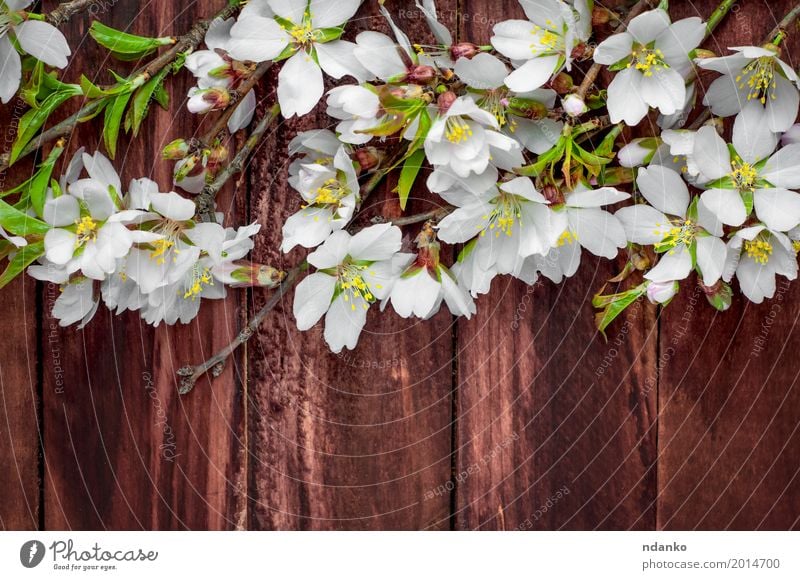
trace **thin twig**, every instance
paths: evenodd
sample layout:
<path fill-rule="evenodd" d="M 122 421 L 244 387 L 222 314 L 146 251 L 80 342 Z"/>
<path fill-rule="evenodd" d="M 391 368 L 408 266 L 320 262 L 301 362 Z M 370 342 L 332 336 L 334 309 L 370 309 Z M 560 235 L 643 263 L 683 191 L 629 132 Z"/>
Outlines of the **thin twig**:
<path fill-rule="evenodd" d="M 58 7 L 47 14 L 45 20 L 54 26 L 58 27 L 70 20 L 73 16 L 82 12 L 88 10 L 97 5 L 97 0 L 73 0 L 60 3 Z"/>
<path fill-rule="evenodd" d="M 581 84 L 575 93 L 579 97 L 584 101 L 589 90 L 604 66 L 598 63 L 594 63 L 587 71 Z M 614 33 L 621 31 L 637 16 L 649 8 L 655 0 L 640 0 L 629 12 L 624 22 L 619 25 L 615 28 Z"/>
<path fill-rule="evenodd" d="M 182 377 L 179 394 L 186 394 L 190 392 L 200 378 L 210 371 L 215 378 L 221 375 L 227 360 L 236 349 L 247 342 L 257 331 L 264 319 L 277 305 L 285 294 L 294 287 L 303 271 L 309 266 L 305 260 L 288 271 L 286 277 L 273 295 L 261 309 L 253 317 L 233 341 L 206 361 L 196 366 L 187 366 L 180 369 L 177 374 Z M 376 170 L 361 188 L 362 204 L 377 187 L 389 172 L 393 164 L 387 163 L 384 169 Z M 391 157 L 396 158 L 399 154 Z"/>
<path fill-rule="evenodd" d="M 135 72 L 130 78 L 149 79 L 175 60 L 180 53 L 193 50 L 200 44 L 210 24 L 211 20 L 205 20 L 195 24 L 189 32 L 179 38 L 175 45 Z M 18 156 L 17 160 L 29 155 L 47 143 L 70 134 L 83 119 L 89 118 L 107 103 L 108 96 L 88 102 L 75 113 L 49 129 L 43 132 L 24 147 Z M 226 19 L 233 15 L 239 9 L 238 5 L 228 5 L 213 17 Z M 0 173 L 9 168 L 10 153 L 5 153 L 0 156 Z"/>
<path fill-rule="evenodd" d="M 453 212 L 455 208 L 451 206 L 444 206 L 433 210 L 417 214 L 395 218 L 386 219 L 381 216 L 372 219 L 370 223 L 388 223 L 400 227 L 424 222 L 432 220 L 438 221 Z"/>
<path fill-rule="evenodd" d="M 267 130 L 280 113 L 280 107 L 276 102 L 267 112 L 254 129 L 243 146 L 238 151 L 229 164 L 218 174 L 213 182 L 205 186 L 201 193 L 196 198 L 197 213 L 201 220 L 207 222 L 214 221 L 214 201 L 216 196 L 222 188 L 231 178 L 235 174 L 241 171 L 247 159 L 266 134 Z"/>
<path fill-rule="evenodd" d="M 778 45 L 784 40 L 787 30 L 792 23 L 800 17 L 800 2 L 792 8 L 769 34 L 765 43 L 770 42 L 773 44 Z"/>
<path fill-rule="evenodd" d="M 184 367 L 178 371 L 178 375 L 183 377 L 179 390 L 180 395 L 188 394 L 193 388 L 197 380 L 210 370 L 215 378 L 221 375 L 227 358 L 240 346 L 248 341 L 257 331 L 264 319 L 271 310 L 275 308 L 285 294 L 295 285 L 300 275 L 308 266 L 305 259 L 302 263 L 289 270 L 283 281 L 261 310 L 250 320 L 245 328 L 238 334 L 234 340 L 206 361 L 194 367 L 190 366 Z"/>
<path fill-rule="evenodd" d="M 230 106 L 222 113 L 209 130 L 202 138 L 203 145 L 209 146 L 220 133 L 226 128 L 227 124 L 237 107 L 239 98 L 244 98 L 255 86 L 264 75 L 272 67 L 272 61 L 268 61 L 260 64 L 242 84 L 236 89 L 237 101 Z"/>

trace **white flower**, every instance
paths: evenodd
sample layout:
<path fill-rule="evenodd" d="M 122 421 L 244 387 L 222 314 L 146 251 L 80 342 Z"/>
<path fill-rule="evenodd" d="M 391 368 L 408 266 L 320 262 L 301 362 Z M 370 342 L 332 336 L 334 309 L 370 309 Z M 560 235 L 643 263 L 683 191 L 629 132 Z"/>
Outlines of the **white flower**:
<path fill-rule="evenodd" d="M 146 295 L 146 304 L 141 307 L 141 315 L 149 324 L 157 326 L 162 322 L 171 325 L 178 323 L 187 324 L 197 316 L 202 299 L 223 299 L 226 295 L 225 281 L 229 280 L 230 263 L 243 257 L 254 246 L 251 237 L 261 229 L 257 223 L 234 230 L 230 228 L 222 231 L 221 243 L 217 243 L 221 227 L 216 224 L 198 224 L 198 226 L 215 226 L 199 233 L 189 230 L 185 233 L 196 243 L 213 239 L 213 243 L 204 247 L 201 256 L 184 269 L 181 276 L 169 284 L 157 287 Z"/>
<path fill-rule="evenodd" d="M 442 194 L 446 201 L 458 208 L 438 224 L 438 235 L 441 240 L 451 244 L 471 242 L 465 250 L 462 261 L 468 259 L 469 263 L 456 269 L 465 285 L 474 295 L 487 286 L 486 276 L 498 274 L 511 274 L 518 270 L 526 257 L 536 254 L 545 254 L 555 245 L 567 226 L 566 213 L 552 211 L 543 195 L 537 191 L 529 178 L 519 177 L 510 181 L 502 183 L 477 196 L 457 190 Z"/>
<path fill-rule="evenodd" d="M 11 39 L 12 36 L 23 52 L 29 54 L 48 65 L 63 69 L 67 64 L 71 52 L 65 37 L 57 28 L 46 22 L 32 19 L 24 19 L 19 12 L 32 4 L 34 0 L 6 0 L 0 3 L 0 102 L 7 103 L 17 92 L 21 79 L 21 59 Z"/>
<path fill-rule="evenodd" d="M 647 115 L 649 105 L 656 108 L 664 115 L 671 115 L 683 109 L 686 101 L 686 92 L 684 76 L 690 67 L 689 53 L 699 45 L 705 35 L 706 25 L 698 18 L 687 18 L 672 24 L 665 10 L 657 9 L 640 14 L 630 22 L 626 31 L 612 36 L 601 43 L 595 50 L 594 59 L 598 64 L 624 66 L 608 87 L 608 109 L 612 124 L 622 121 L 631 126 L 636 125 Z"/>
<path fill-rule="evenodd" d="M 702 215 L 690 216 L 690 195 L 686 185 L 678 173 L 668 168 L 655 165 L 638 171 L 637 184 L 642 194 L 651 205 L 641 204 L 623 208 L 617 211 L 616 216 L 624 226 L 628 240 L 634 243 L 652 245 L 661 256 L 656 266 L 644 276 L 654 282 L 665 282 L 685 279 L 696 265 L 703 278 L 703 283 L 710 287 L 718 281 L 723 271 L 726 255 L 725 244 L 716 234 L 716 223 L 708 220 Z"/>
<path fill-rule="evenodd" d="M 422 319 L 428 319 L 438 312 L 443 299 L 453 315 L 470 318 L 476 311 L 474 302 L 468 292 L 458 283 L 454 274 L 442 264 L 438 264 L 432 270 L 415 262 L 410 265 L 394 283 L 390 297 L 393 309 L 403 318 L 407 318 L 413 315 Z"/>
<path fill-rule="evenodd" d="M 268 0 L 267 4 L 275 14 L 274 18 L 256 14 L 250 14 L 239 18 L 231 30 L 231 40 L 228 46 L 229 52 L 234 59 L 259 62 L 287 58 L 279 73 L 278 98 L 283 116 L 287 118 L 310 112 L 319 101 L 324 91 L 322 71 L 337 79 L 349 74 L 360 82 L 368 76 L 353 54 L 354 44 L 340 39 L 341 28 L 358 10 L 362 0 L 338 0 L 334 3 L 327 0 Z"/>
<path fill-rule="evenodd" d="M 333 89 L 328 93 L 327 104 L 327 115 L 340 120 L 336 129 L 341 141 L 352 144 L 365 144 L 371 140 L 373 136 L 365 131 L 373 127 L 377 124 L 376 118 L 380 108 L 380 100 L 377 94 L 365 87 L 357 85 L 345 85 Z"/>
<path fill-rule="evenodd" d="M 443 299 L 453 315 L 471 317 L 476 311 L 474 303 L 466 289 L 457 282 L 454 274 L 440 262 L 440 245 L 431 226 L 426 224 L 416 239 L 418 255 L 409 257 L 408 264 L 394 283 L 389 298 L 395 311 L 402 317 L 407 318 L 413 315 L 422 319 L 430 318 L 438 312 Z M 388 300 L 381 304 L 382 310 Z"/>
<path fill-rule="evenodd" d="M 468 177 L 471 173 L 480 174 L 486 171 L 493 155 L 504 152 L 519 153 L 519 144 L 514 140 L 498 132 L 498 123 L 494 116 L 478 107 L 473 101 L 465 97 L 458 97 L 445 112 L 436 117 L 426 137 L 424 147 L 428 161 L 435 166 L 447 167 L 460 177 Z"/>
<path fill-rule="evenodd" d="M 107 158 L 97 152 L 94 156 L 82 154 L 82 160 L 89 177 L 70 184 L 66 194 L 46 202 L 44 212 L 45 220 L 55 227 L 45 235 L 45 257 L 51 263 L 64 268 L 68 274 L 79 271 L 89 278 L 101 280 L 115 271 L 117 259 L 126 255 L 137 236 L 145 239 L 149 235 L 144 232 L 131 232 L 122 224 L 123 216 L 118 213 L 120 201 L 120 180 Z"/>
<path fill-rule="evenodd" d="M 315 251 L 308 256 L 308 261 L 318 271 L 308 276 L 297 286 L 294 299 L 294 314 L 299 330 L 308 330 L 325 315 L 325 339 L 332 351 L 338 353 L 344 348 L 355 348 L 371 304 L 388 296 L 396 274 L 393 267 L 393 261 L 401 246 L 401 230 L 389 224 L 379 224 L 364 229 L 353 236 L 343 230 L 335 232 Z"/>
<path fill-rule="evenodd" d="M 94 285 L 92 280 L 82 279 L 62 286 L 61 291 L 53 306 L 52 316 L 58 320 L 60 326 L 65 327 L 80 322 L 79 328 L 83 328 L 93 317 L 99 305 L 99 300 L 94 294 Z"/>
<path fill-rule="evenodd" d="M 573 50 L 577 45 L 588 40 L 591 28 L 591 17 L 585 0 L 576 0 L 574 8 L 569 4 L 560 0 L 519 0 L 529 20 L 511 20 L 500 22 L 494 26 L 491 44 L 499 52 L 513 61 L 523 63 L 505 79 L 505 84 L 511 89 L 518 92 L 527 92 L 541 87 L 556 73 L 565 66 L 569 69 Z"/>
<path fill-rule="evenodd" d="M 793 68 L 780 59 L 775 51 L 760 47 L 746 46 L 733 48 L 735 55 L 698 60 L 698 65 L 702 68 L 723 73 L 708 88 L 703 103 L 711 108 L 712 112 L 716 115 L 724 117 L 737 114 L 747 107 L 754 107 L 760 122 L 774 132 L 782 132 L 788 130 L 796 119 L 800 102 L 797 85 L 799 79 Z"/>
<path fill-rule="evenodd" d="M 509 90 L 504 83 L 508 72 L 505 64 L 496 57 L 487 53 L 479 53 L 471 59 L 464 57 L 458 59 L 455 64 L 455 73 L 461 81 L 468 85 L 471 90 L 469 95 L 480 108 L 492 114 L 504 134 L 518 141 L 527 149 L 534 153 L 539 154 L 546 152 L 556 144 L 562 132 L 563 123 L 546 117 L 547 111 L 553 108 L 556 97 L 555 91 L 548 89 L 541 89 L 519 94 Z"/>
<path fill-rule="evenodd" d="M 185 67 L 196 77 L 198 88 L 203 89 L 214 87 L 230 88 L 235 78 L 235 74 L 230 57 L 226 58 L 230 39 L 230 31 L 235 22 L 233 18 L 225 20 L 217 18 L 211 22 L 205 37 L 206 50 L 198 50 L 186 56 Z"/>
<path fill-rule="evenodd" d="M 723 279 L 729 283 L 735 275 L 739 282 L 740 288 L 745 296 L 754 303 L 760 303 L 766 298 L 773 298 L 776 288 L 775 275 L 780 274 L 791 280 L 797 279 L 797 257 L 791 240 L 784 233 L 772 231 L 760 224 L 737 231 L 728 243 L 728 254 Z"/>
<path fill-rule="evenodd" d="M 794 144 L 782 148 L 773 154 L 776 140 L 771 132 L 760 131 L 753 123 L 758 123 L 751 109 L 746 109 L 737 118 L 734 127 L 733 144 L 736 154 L 732 156 L 728 146 L 712 127 L 704 127 L 698 131 L 695 138 L 694 159 L 703 178 L 706 190 L 701 198 L 706 207 L 712 211 L 722 223 L 734 226 L 743 224 L 749 213 L 748 207 L 754 208 L 759 219 L 771 229 L 779 231 L 788 231 L 800 223 L 800 194 L 789 189 L 800 187 L 800 145 Z"/>
<path fill-rule="evenodd" d="M 320 244 L 334 231 L 342 229 L 351 219 L 359 199 L 359 182 L 353 163 L 344 147 L 340 147 L 332 165 L 303 164 L 293 185 L 303 197 L 305 204 L 300 210 L 288 218 L 283 227 L 282 251 L 288 252 L 297 245 L 312 249 Z"/>

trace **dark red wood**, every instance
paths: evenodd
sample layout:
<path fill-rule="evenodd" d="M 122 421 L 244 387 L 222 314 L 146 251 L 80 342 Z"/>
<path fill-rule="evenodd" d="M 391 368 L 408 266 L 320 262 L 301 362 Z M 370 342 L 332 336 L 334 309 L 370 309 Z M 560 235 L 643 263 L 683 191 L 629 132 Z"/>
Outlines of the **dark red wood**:
<path fill-rule="evenodd" d="M 426 497 L 450 479 L 452 354 L 451 316 L 443 311 L 427 322 L 404 320 L 389 312 L 380 315 L 374 306 L 357 349 L 332 355 L 323 341 L 321 325 L 304 334 L 295 329 L 290 297 L 266 320 L 258 337 L 248 344 L 249 374 L 248 400 L 250 528 L 255 529 L 436 529 L 448 528 L 449 492 Z M 257 261 L 294 265 L 303 255 L 299 249 L 282 258 L 277 251 L 281 235 L 276 225 L 299 208 L 300 196 L 287 186 L 287 144 L 297 131 L 327 125 L 330 121 L 321 113 L 284 124 L 271 136 L 251 166 L 251 209 L 260 223 L 270 225 L 254 251 Z M 428 38 L 423 20 L 410 14 L 405 3 L 386 2 L 388 9 L 399 15 L 398 22 L 412 34 Z M 366 28 L 389 30 L 373 3 L 366 4 L 348 35 Z M 385 185 L 373 195 L 372 204 L 379 203 L 384 214 L 397 215 L 397 197 Z M 444 14 L 453 18 L 456 2 L 439 2 Z M 254 292 L 253 311 L 263 304 L 267 293 Z M 422 212 L 430 206 L 420 199 L 411 204 Z"/>
<path fill-rule="evenodd" d="M 82 331 L 70 328 L 55 332 L 54 342 L 43 339 L 44 349 L 57 344 L 62 357 L 63 387 L 59 387 L 48 360 L 44 363 L 45 495 L 45 527 L 52 529 L 230 529 L 244 526 L 244 410 L 239 369 L 233 363 L 213 385 L 203 380 L 192 397 L 178 398 L 176 369 L 203 359 L 235 337 L 242 312 L 240 292 L 232 292 L 227 300 L 204 304 L 200 317 L 189 326 L 150 328 L 133 313 L 114 318 L 101 308 L 95 319 Z M 181 108 L 191 80 L 182 74 L 169 82 L 172 106 L 168 112 L 155 107 L 143 126 L 148 138 L 133 141 L 123 137 L 115 164 L 125 182 L 146 174 L 167 188 L 171 185 L 169 164 L 160 160 L 160 149 L 172 139 L 193 134 L 198 120 Z M 119 28 L 131 26 L 134 32 L 165 35 L 188 30 L 199 16 L 211 16 L 225 4 L 214 0 L 202 0 L 188 6 L 177 3 L 117 3 L 112 10 L 95 15 L 103 22 Z M 69 25 L 68 33 L 73 45 L 87 55 L 64 74 L 74 80 L 82 73 L 99 82 L 110 82 L 105 69 L 111 67 L 127 70 L 124 65 L 108 59 L 85 33 L 91 19 L 77 16 Z M 98 146 L 97 125 L 85 125 L 76 132 L 68 147 L 84 146 L 91 150 Z M 244 202 L 244 191 L 228 188 L 221 199 L 226 210 L 236 198 Z M 54 323 L 46 307 L 41 327 L 47 330 Z M 46 286 L 43 293 L 45 301 L 57 288 Z"/>
<path fill-rule="evenodd" d="M 269 291 L 232 292 L 228 300 L 207 304 L 193 325 L 152 330 L 131 313 L 115 318 L 102 310 L 85 330 L 57 329 L 50 313 L 58 288 L 22 277 L 3 291 L 5 331 L 0 339 L 0 529 L 302 529 L 787 529 L 800 527 L 800 398 L 795 360 L 799 290 L 779 283 L 778 298 L 756 307 L 739 298 L 729 313 L 716 314 L 690 282 L 657 322 L 655 309 L 642 302 L 609 328 L 607 343 L 594 332 L 589 299 L 621 265 L 585 256 L 579 274 L 559 287 L 545 281 L 532 288 L 503 277 L 479 300 L 477 317 L 455 323 L 445 311 L 425 323 L 373 312 L 357 350 L 339 356 L 328 353 L 319 327 L 303 334 L 295 330 L 289 295 L 216 381 L 202 380 L 190 396 L 178 398 L 176 368 L 203 359 L 233 338 L 245 317 L 263 305 Z M 223 192 L 221 206 L 241 224 L 249 217 L 264 225 L 253 257 L 284 268 L 302 259 L 302 251 L 280 256 L 278 224 L 300 204 L 286 183 L 286 146 L 297 131 L 330 123 L 321 111 L 301 121 L 284 122 L 271 132 L 242 177 Z M 147 174 L 167 187 L 171 168 L 158 157 L 163 143 L 198 130 L 200 123 L 179 108 L 191 81 L 184 74 L 170 81 L 173 100 L 169 113 L 155 109 L 144 125 L 145 138 L 121 141 L 117 163 L 124 181 Z M 178 34 L 225 4 L 220 0 L 202 0 L 187 4 L 118 2 L 95 16 L 107 24 L 147 34 Z M 741 2 L 706 47 L 722 54 L 726 46 L 759 42 L 793 2 Z M 487 41 L 494 22 L 522 15 L 516 0 L 438 1 L 440 12 L 465 40 Z M 85 33 L 91 19 L 77 15 L 66 29 L 73 47 L 83 55 L 64 76 L 75 81 L 81 73 L 105 82 L 107 67 L 129 67 L 106 58 Z M 409 2 L 387 1 L 387 6 L 414 38 L 426 35 L 424 21 Z M 368 212 L 399 213 L 391 182 L 375 192 Z M 717 2 L 671 1 L 672 16 L 708 16 Z M 373 3 L 367 3 L 347 35 L 366 28 L 387 29 Z M 77 130 L 68 149 L 98 146 L 97 123 Z M 428 210 L 434 201 L 420 186 L 415 191 L 411 212 Z M 275 70 L 260 94 L 262 112 L 274 99 Z M 783 54 L 790 61 L 800 48 L 793 28 Z M 10 183 L 31 172 L 29 160 L 3 178 Z"/>
<path fill-rule="evenodd" d="M 658 527 L 664 529 L 778 529 L 796 529 L 800 524 L 800 415 L 800 393 L 796 352 L 800 337 L 797 327 L 800 314 L 798 286 L 779 278 L 775 299 L 755 306 L 739 295 L 730 311 L 719 314 L 707 305 L 703 292 L 689 284 L 662 316 L 659 370 L 659 462 Z M 791 0 L 775 2 L 744 2 L 723 24 L 706 47 L 719 53 L 726 46 L 758 44 L 794 4 Z M 674 6 L 675 14 L 708 16 L 712 8 L 686 2 Z M 783 57 L 796 67 L 799 45 L 794 27 L 783 50 Z M 708 83 L 715 75 L 704 75 L 701 79 Z"/>

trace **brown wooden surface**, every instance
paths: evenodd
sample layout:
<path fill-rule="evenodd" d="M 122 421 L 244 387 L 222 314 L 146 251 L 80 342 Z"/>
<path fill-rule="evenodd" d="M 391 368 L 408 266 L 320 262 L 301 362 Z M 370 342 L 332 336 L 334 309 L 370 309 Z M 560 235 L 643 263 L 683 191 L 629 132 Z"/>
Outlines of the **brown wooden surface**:
<path fill-rule="evenodd" d="M 0 489 L 0 529 L 787 529 L 800 527 L 800 391 L 796 359 L 800 290 L 778 284 L 780 298 L 757 307 L 739 300 L 727 314 L 716 314 L 690 284 L 658 320 L 652 306 L 638 305 L 609 329 L 607 343 L 594 333 L 589 298 L 621 265 L 584 255 L 580 273 L 559 287 L 545 281 L 532 288 L 505 278 L 497 279 L 474 319 L 455 321 L 444 311 L 425 323 L 373 311 L 357 350 L 338 356 L 326 351 L 320 326 L 305 334 L 295 331 L 289 296 L 215 382 L 201 381 L 190 396 L 178 398 L 175 369 L 203 359 L 234 337 L 244 318 L 267 300 L 267 291 L 233 292 L 226 301 L 205 304 L 199 319 L 189 326 L 150 329 L 131 313 L 115 318 L 102 310 L 85 330 L 55 329 L 49 313 L 58 288 L 23 278 L 1 292 L 7 330 L 0 339 Z M 275 250 L 281 233 L 274 225 L 298 207 L 299 199 L 287 186 L 286 146 L 296 132 L 328 121 L 321 114 L 281 124 L 272 131 L 237 185 L 227 187 L 221 206 L 242 224 L 248 219 L 264 225 L 253 258 L 287 266 L 301 259 L 301 250 L 281 258 Z M 190 82 L 185 74 L 171 81 L 172 111 L 155 111 L 144 123 L 148 138 L 121 144 L 117 162 L 124 181 L 147 174 L 167 188 L 170 167 L 158 158 L 162 144 L 198 130 L 198 120 L 178 110 Z M 123 0 L 96 16 L 109 25 L 144 33 L 176 34 L 223 6 L 222 0 L 135 3 Z M 492 23 L 522 14 L 515 0 L 439 0 L 439 10 L 463 39 L 487 41 Z M 758 42 L 792 2 L 743 1 L 715 37 L 721 46 Z M 105 79 L 104 67 L 113 66 L 85 35 L 89 20 L 79 16 L 67 27 L 71 44 L 85 55 L 65 75 Z M 423 34 L 425 24 L 406 1 L 386 2 L 413 38 Z M 673 14 L 709 16 L 716 2 L 672 1 Z M 387 29 L 370 1 L 347 36 L 365 28 Z M 398 212 L 388 184 L 375 193 L 370 211 Z M 97 128 L 91 124 L 76 133 L 69 147 L 97 147 Z M 275 71 L 259 94 L 262 111 L 274 98 Z M 433 200 L 419 187 L 411 212 L 429 209 Z M 14 183 L 31 168 L 23 164 L 5 178 Z M 785 55 L 791 61 L 800 46 L 792 40 Z M 766 345 L 761 352 L 753 348 L 762 332 Z M 4 135 L 10 130 L 8 107 L 4 108 Z"/>

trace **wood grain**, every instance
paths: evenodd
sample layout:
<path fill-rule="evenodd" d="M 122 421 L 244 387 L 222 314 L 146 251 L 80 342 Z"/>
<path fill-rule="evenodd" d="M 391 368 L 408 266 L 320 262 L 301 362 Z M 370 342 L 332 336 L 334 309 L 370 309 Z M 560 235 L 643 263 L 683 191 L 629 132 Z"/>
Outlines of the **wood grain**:
<path fill-rule="evenodd" d="M 800 407 L 796 350 L 800 337 L 797 327 L 800 314 L 798 286 L 779 277 L 776 298 L 754 306 L 739 295 L 730 311 L 719 314 L 708 306 L 702 291 L 688 284 L 681 296 L 663 312 L 661 327 L 659 383 L 659 462 L 658 527 L 664 529 L 778 529 L 796 529 L 800 524 L 800 418 L 796 410 Z M 715 52 L 726 46 L 758 44 L 795 3 L 785 0 L 774 2 L 744 2 L 723 24 L 707 46 Z M 675 14 L 707 16 L 711 9 L 685 2 L 674 5 Z M 799 45 L 795 34 L 791 34 L 782 56 L 796 68 Z"/>
<path fill-rule="evenodd" d="M 102 307 L 94 320 L 83 331 L 72 328 L 53 331 L 49 306 L 40 324 L 52 338 L 43 340 L 45 355 L 42 363 L 45 424 L 45 526 L 51 529 L 226 529 L 242 526 L 245 518 L 244 485 L 244 408 L 238 367 L 231 365 L 215 383 L 201 382 L 192 397 L 178 398 L 176 368 L 204 358 L 234 337 L 242 314 L 240 294 L 233 291 L 227 300 L 204 303 L 201 315 L 189 326 L 150 328 L 134 313 L 112 318 Z M 123 137 L 116 162 L 124 183 L 143 175 L 150 176 L 166 188 L 171 182 L 169 164 L 160 160 L 161 147 L 176 137 L 194 134 L 198 119 L 179 111 L 191 82 L 186 74 L 170 82 L 172 107 L 168 113 L 155 107 L 143 126 L 149 137 L 131 142 Z M 117 3 L 110 12 L 96 15 L 104 23 L 123 29 L 133 24 L 132 32 L 162 35 L 187 30 L 200 15 L 212 15 L 225 4 L 217 0 L 205 0 L 188 3 Z M 87 54 L 64 74 L 75 80 L 80 73 L 107 83 L 106 67 L 125 70 L 125 65 L 104 59 L 103 52 L 85 35 L 89 18 L 74 18 L 67 31 L 72 44 Z M 84 126 L 75 134 L 69 147 L 85 146 L 91 151 L 98 145 L 97 126 Z M 58 349 L 63 367 L 63 387 L 59 387 L 47 348 Z M 221 200 L 225 209 L 235 207 L 236 192 L 229 188 Z M 48 284 L 43 291 L 45 305 L 53 301 L 58 289 Z"/>
<path fill-rule="evenodd" d="M 448 481 L 450 472 L 452 355 L 451 316 L 443 311 L 427 322 L 404 320 L 389 311 L 380 315 L 373 306 L 357 349 L 331 355 L 323 340 L 321 324 L 305 334 L 297 332 L 291 312 L 291 295 L 265 322 L 259 335 L 249 342 L 249 491 L 252 529 L 401 529 L 446 528 L 448 524 L 449 492 L 425 499 L 427 494 Z M 287 144 L 297 131 L 328 125 L 323 113 L 284 123 L 272 136 L 251 166 L 251 205 L 254 218 L 264 225 L 280 223 L 299 208 L 300 198 L 287 184 Z M 275 250 L 280 244 L 280 230 L 273 228 L 260 238 L 254 257 L 261 262 L 295 264 L 301 257 L 299 249 L 282 258 Z M 418 12 L 409 14 L 405 3 L 386 2 L 387 9 L 400 16 L 397 20 L 411 35 L 429 37 Z M 353 26 L 348 27 L 348 39 L 365 27 L 389 32 L 373 3 L 365 4 Z M 379 204 L 381 214 L 397 215 L 396 196 L 387 184 L 374 194 L 370 205 Z M 455 2 L 439 2 L 439 8 L 450 17 L 454 16 Z M 257 310 L 267 296 L 255 291 L 251 311 Z M 410 210 L 431 208 L 424 199 L 415 200 Z"/>
<path fill-rule="evenodd" d="M 799 343 L 800 289 L 779 283 L 777 299 L 756 306 L 739 299 L 728 313 L 716 314 L 690 282 L 657 321 L 654 307 L 637 305 L 609 329 L 607 342 L 594 333 L 589 299 L 620 266 L 585 254 L 579 274 L 558 287 L 545 280 L 532 287 L 501 277 L 479 302 L 476 318 L 455 322 L 445 311 L 424 323 L 373 310 L 357 350 L 337 356 L 326 350 L 320 326 L 307 333 L 296 332 L 289 295 L 216 381 L 201 381 L 189 397 L 177 397 L 176 368 L 203 359 L 226 343 L 269 296 L 268 291 L 234 292 L 224 301 L 206 304 L 192 325 L 152 329 L 130 313 L 115 318 L 102 310 L 85 330 L 59 329 L 50 313 L 58 288 L 22 277 L 3 291 L 7 330 L 0 338 L 0 488 L 0 529 L 547 529 L 795 529 L 800 527 L 800 390 L 794 350 Z M 298 131 L 329 123 L 323 112 L 281 124 L 272 131 L 239 180 L 224 190 L 220 205 L 238 224 L 253 220 L 263 224 L 253 259 L 286 267 L 302 259 L 302 251 L 279 255 L 280 223 L 300 202 L 287 184 L 286 145 Z M 183 74 L 171 81 L 171 111 L 154 110 L 144 124 L 145 138 L 121 141 L 117 163 L 124 181 L 147 174 L 167 187 L 170 167 L 158 158 L 165 142 L 202 131 L 200 122 L 179 109 L 191 81 Z M 120 1 L 94 15 L 106 24 L 146 34 L 176 34 L 223 6 L 223 0 L 203 0 L 186 3 Z M 793 2 L 742 1 L 706 47 L 721 54 L 726 46 L 759 42 Z M 487 42 L 494 22 L 522 15 L 517 0 L 439 0 L 440 14 L 465 39 Z M 91 19 L 78 16 L 66 29 L 72 47 L 82 55 L 64 75 L 70 81 L 83 74 L 106 82 L 109 66 L 123 73 L 129 66 L 108 60 L 85 34 Z M 411 3 L 394 0 L 386 5 L 412 37 L 428 37 L 423 20 Z M 375 193 L 365 213 L 399 214 L 391 181 Z M 366 3 L 346 37 L 366 28 L 388 30 L 373 3 Z M 672 16 L 708 16 L 714 4 L 672 0 Z M 98 147 L 97 123 L 75 132 L 68 149 Z M 422 185 L 414 193 L 410 212 L 429 210 L 435 202 Z M 274 101 L 275 69 L 259 94 L 261 112 Z M 793 30 L 783 56 L 795 65 L 800 48 Z M 30 160 L 4 177 L 11 184 L 31 172 Z M 6 134 L 12 127 L 7 106 L 2 121 Z"/>
<path fill-rule="evenodd" d="M 616 329 L 612 328 L 607 344 L 593 331 L 590 298 L 614 273 L 615 264 L 595 259 L 585 252 L 579 273 L 560 287 L 544 281 L 534 289 L 507 278 L 496 279 L 491 293 L 478 300 L 478 317 L 458 324 L 458 438 L 456 448 L 458 474 L 469 474 L 458 487 L 455 517 L 458 529 L 605 529 L 652 528 L 654 521 L 656 430 L 654 381 L 656 337 L 652 308 L 640 307 Z M 462 35 L 481 43 L 488 41 L 493 20 L 523 17 L 517 1 L 466 0 L 460 20 Z"/>

